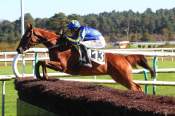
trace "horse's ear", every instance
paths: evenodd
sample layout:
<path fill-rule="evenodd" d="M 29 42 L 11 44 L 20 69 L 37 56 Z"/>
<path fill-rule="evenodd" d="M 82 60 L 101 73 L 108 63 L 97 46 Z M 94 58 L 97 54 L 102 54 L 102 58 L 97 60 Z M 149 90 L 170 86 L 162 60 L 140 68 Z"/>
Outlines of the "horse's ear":
<path fill-rule="evenodd" d="M 31 30 L 33 28 L 32 24 L 28 23 L 27 25 L 27 29 Z"/>

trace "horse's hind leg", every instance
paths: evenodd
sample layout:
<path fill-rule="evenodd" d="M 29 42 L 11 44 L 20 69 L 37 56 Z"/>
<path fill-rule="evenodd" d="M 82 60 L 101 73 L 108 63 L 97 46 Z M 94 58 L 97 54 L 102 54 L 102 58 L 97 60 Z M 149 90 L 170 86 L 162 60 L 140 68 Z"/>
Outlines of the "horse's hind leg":
<path fill-rule="evenodd" d="M 153 70 L 149 65 L 146 58 L 144 57 L 146 56 L 140 56 L 140 62 L 138 62 L 138 65 L 143 67 L 144 68 L 149 70 L 152 78 L 155 77 L 156 74 L 154 70 L 153 72 Z"/>
<path fill-rule="evenodd" d="M 117 82 L 121 84 L 130 90 L 137 91 L 143 91 L 140 85 L 134 82 L 133 83 L 132 74 L 132 68 L 128 66 L 128 68 L 125 67 L 125 69 L 118 69 L 113 67 L 113 72 L 110 73 L 111 77 Z"/>
<path fill-rule="evenodd" d="M 120 75 L 116 74 L 118 75 L 115 74 L 114 76 L 114 74 L 110 76 L 117 82 L 121 84 L 130 90 L 137 91 L 143 91 L 140 85 L 134 82 L 133 81 L 130 76 L 129 78 L 127 75 Z"/>

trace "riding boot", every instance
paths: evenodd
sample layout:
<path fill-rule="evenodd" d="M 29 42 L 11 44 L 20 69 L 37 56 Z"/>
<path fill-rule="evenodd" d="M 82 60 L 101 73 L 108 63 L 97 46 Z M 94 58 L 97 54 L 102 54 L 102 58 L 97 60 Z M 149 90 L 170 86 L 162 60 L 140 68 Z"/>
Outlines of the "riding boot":
<path fill-rule="evenodd" d="M 86 46 L 85 46 L 82 44 L 80 44 L 80 61 L 82 64 L 81 63 L 82 66 L 92 68 L 92 64 L 90 58 L 89 58 Z"/>
<path fill-rule="evenodd" d="M 70 57 L 68 62 L 69 66 L 68 64 L 70 70 L 72 71 L 71 74 L 76 75 L 78 75 L 80 70 L 81 66 L 82 63 L 80 62 L 81 58 L 79 57 L 81 57 L 80 52 L 80 46 L 78 45 L 73 45 L 71 49 L 71 53 L 72 53 L 71 57 Z"/>
<path fill-rule="evenodd" d="M 87 51 L 87 49 L 84 45 L 80 44 L 81 45 L 76 45 L 72 47 L 72 51 L 74 52 L 78 52 L 79 53 L 78 62 L 76 66 L 77 67 L 87 67 L 91 68 L 92 67 L 91 60 L 89 58 Z"/>

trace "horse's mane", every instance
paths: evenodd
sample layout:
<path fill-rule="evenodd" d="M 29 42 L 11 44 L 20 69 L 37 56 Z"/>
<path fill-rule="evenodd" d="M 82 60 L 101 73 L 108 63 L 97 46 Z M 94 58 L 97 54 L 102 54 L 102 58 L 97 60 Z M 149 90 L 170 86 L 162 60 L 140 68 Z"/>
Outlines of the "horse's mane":
<path fill-rule="evenodd" d="M 57 35 L 54 31 L 50 31 L 45 29 L 39 28 L 33 28 L 33 29 L 37 34 L 37 32 L 41 35 L 42 35 L 47 38 L 51 38 L 49 39 L 54 38 L 55 38 L 55 39 L 59 37 L 59 35 Z"/>

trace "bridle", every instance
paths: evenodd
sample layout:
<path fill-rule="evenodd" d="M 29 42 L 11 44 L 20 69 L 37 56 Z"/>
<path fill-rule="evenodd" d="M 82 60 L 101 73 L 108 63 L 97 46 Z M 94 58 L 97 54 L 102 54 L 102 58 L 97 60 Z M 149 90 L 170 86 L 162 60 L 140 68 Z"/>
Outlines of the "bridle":
<path fill-rule="evenodd" d="M 50 39 L 45 39 L 45 38 L 41 36 L 36 33 L 35 32 L 32 28 L 31 32 L 31 36 L 30 39 L 34 38 L 33 37 L 33 36 L 38 37 L 34 39 L 36 40 L 35 44 L 32 44 L 34 47 L 35 45 L 40 43 L 41 44 L 46 44 L 50 42 L 55 40 L 55 38 L 54 37 Z M 57 43 L 57 44 L 53 46 L 48 48 L 50 50 L 54 48 L 57 48 L 61 46 L 62 44 Z M 59 36 L 61 40 L 62 35 L 59 35 Z M 27 41 L 30 42 L 31 42 L 31 40 Z M 41 41 L 41 39 L 42 39 L 42 40 Z"/>

